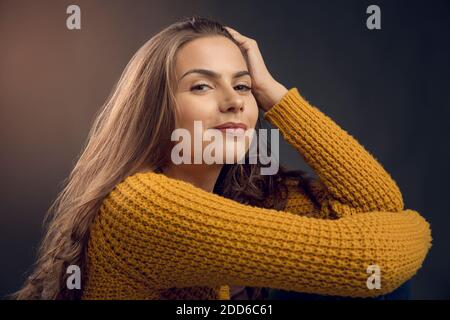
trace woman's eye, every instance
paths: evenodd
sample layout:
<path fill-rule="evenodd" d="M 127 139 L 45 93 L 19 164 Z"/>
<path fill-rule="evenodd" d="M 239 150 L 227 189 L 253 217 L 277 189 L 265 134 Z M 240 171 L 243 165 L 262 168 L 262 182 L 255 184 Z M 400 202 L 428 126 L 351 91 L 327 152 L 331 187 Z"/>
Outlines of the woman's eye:
<path fill-rule="evenodd" d="M 198 84 L 191 87 L 191 91 L 201 91 L 199 92 L 205 91 L 213 88 L 209 85 L 205 84 Z M 239 84 L 241 85 L 236 85 L 234 88 L 239 91 L 247 91 L 251 90 L 251 87 L 248 86 L 243 84 Z"/>
<path fill-rule="evenodd" d="M 212 88 L 209 85 L 205 84 L 200 84 L 196 85 L 192 87 L 191 86 L 191 91 L 205 91 L 205 88 Z"/>
<path fill-rule="evenodd" d="M 243 91 L 247 91 L 251 90 L 251 87 L 250 87 L 246 85 L 241 84 L 234 87 L 238 89 L 236 90 Z"/>

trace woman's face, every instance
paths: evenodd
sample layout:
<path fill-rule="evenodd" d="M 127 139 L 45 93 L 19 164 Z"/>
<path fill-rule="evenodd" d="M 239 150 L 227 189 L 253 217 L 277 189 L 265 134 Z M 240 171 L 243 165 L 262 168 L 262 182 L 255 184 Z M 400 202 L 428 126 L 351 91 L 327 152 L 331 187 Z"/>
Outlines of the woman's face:
<path fill-rule="evenodd" d="M 245 59 L 237 45 L 227 38 L 222 36 L 210 36 L 193 40 L 184 45 L 177 53 L 175 69 L 177 82 L 175 97 L 177 108 L 176 128 L 183 128 L 189 131 L 192 140 L 191 154 L 194 158 L 194 121 L 201 121 L 202 135 L 206 132 L 221 136 L 224 147 L 216 149 L 215 157 L 220 159 L 221 163 L 229 163 L 230 156 L 234 155 L 233 163 L 243 158 L 238 155 L 238 149 L 247 151 L 251 142 L 250 133 L 255 127 L 258 116 L 258 108 L 257 103 L 251 91 L 252 84 L 250 74 Z M 203 141 L 203 151 L 211 142 Z M 221 129 L 216 127 L 223 125 Z M 246 132 L 247 136 L 241 135 Z"/>

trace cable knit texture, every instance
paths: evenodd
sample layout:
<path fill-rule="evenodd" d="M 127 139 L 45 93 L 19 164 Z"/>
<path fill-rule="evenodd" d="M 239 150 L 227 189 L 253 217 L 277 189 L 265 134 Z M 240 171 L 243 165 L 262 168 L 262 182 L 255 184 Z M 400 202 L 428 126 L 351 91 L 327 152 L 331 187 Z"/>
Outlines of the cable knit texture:
<path fill-rule="evenodd" d="M 391 292 L 413 276 L 420 268 L 431 245 L 431 231 L 428 223 L 418 212 L 404 208 L 401 192 L 391 177 L 368 151 L 331 119 L 304 99 L 296 88 L 291 88 L 284 97 L 265 114 L 265 118 L 280 130 L 281 134 L 302 156 L 318 175 L 313 185 L 313 193 L 320 206 L 293 184 L 289 184 L 288 201 L 284 212 L 245 205 L 205 191 L 185 182 L 152 172 L 138 172 L 127 177 L 116 186 L 104 200 L 92 226 L 84 275 L 83 299 L 230 299 L 229 286 L 267 287 L 299 292 L 357 297 L 377 296 Z M 367 267 L 376 264 L 381 270 L 381 289 L 367 289 Z"/>

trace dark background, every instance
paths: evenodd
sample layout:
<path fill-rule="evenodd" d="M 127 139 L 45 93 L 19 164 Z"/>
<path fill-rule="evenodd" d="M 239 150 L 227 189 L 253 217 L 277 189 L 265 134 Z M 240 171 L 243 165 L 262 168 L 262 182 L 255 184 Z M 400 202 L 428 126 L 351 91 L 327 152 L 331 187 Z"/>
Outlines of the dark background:
<path fill-rule="evenodd" d="M 34 260 L 35 252 L 40 239 L 43 216 L 60 189 L 62 180 L 69 174 L 86 138 L 94 117 L 134 52 L 157 32 L 179 18 L 195 14 L 215 18 L 257 41 L 268 66 L 275 78 L 287 87 L 297 87 L 306 98 L 351 134 L 383 164 L 402 190 L 406 207 L 419 211 L 432 225 L 433 246 L 424 264 L 412 281 L 412 297 L 417 299 L 450 298 L 450 251 L 448 166 L 449 162 L 450 52 L 450 1 L 250 1 L 84 1 L 0 1 L 0 169 L 0 296 L 18 289 L 24 279 L 24 274 Z M 81 7 L 81 30 L 67 30 L 66 25 L 66 7 L 74 3 Z M 375 3 L 381 7 L 381 30 L 367 30 L 366 25 L 366 7 Z M 297 153 L 283 143 L 281 162 L 295 168 L 310 170 Z"/>

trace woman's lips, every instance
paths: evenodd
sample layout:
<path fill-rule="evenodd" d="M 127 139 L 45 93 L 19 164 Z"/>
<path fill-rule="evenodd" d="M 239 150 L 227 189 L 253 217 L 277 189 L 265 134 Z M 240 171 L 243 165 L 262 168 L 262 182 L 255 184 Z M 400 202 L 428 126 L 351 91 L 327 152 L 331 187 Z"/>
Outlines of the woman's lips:
<path fill-rule="evenodd" d="M 212 128 L 218 130 L 219 130 L 226 134 L 235 136 L 238 135 L 243 135 L 245 134 L 245 130 L 243 128 L 233 127 L 226 127 L 222 128 Z"/>
<path fill-rule="evenodd" d="M 229 122 L 222 124 L 213 128 L 221 130 L 232 129 L 241 129 L 245 131 L 247 128 L 247 127 L 244 123 L 240 123 Z"/>

